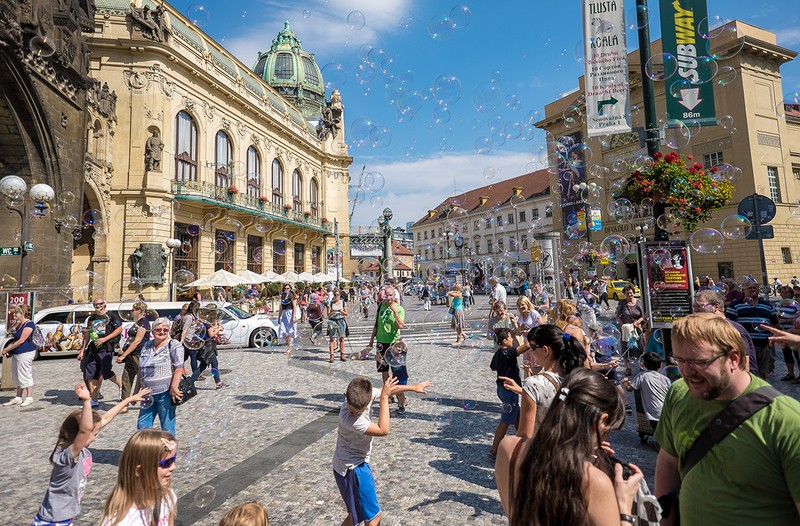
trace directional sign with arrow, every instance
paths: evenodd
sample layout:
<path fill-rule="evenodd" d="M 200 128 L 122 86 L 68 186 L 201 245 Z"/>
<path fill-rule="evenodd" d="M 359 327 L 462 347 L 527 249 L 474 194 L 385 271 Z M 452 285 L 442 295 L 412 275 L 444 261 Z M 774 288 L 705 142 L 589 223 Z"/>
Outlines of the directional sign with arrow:
<path fill-rule="evenodd" d="M 606 106 L 612 106 L 616 104 L 618 100 L 612 96 L 610 98 L 605 100 L 601 100 L 597 102 L 597 110 L 600 115 L 604 115 Z"/>
<path fill-rule="evenodd" d="M 699 88 L 692 88 L 688 89 L 684 89 L 680 90 L 681 98 L 678 102 L 680 104 L 690 111 L 696 107 L 704 100 L 701 98 L 699 98 Z"/>

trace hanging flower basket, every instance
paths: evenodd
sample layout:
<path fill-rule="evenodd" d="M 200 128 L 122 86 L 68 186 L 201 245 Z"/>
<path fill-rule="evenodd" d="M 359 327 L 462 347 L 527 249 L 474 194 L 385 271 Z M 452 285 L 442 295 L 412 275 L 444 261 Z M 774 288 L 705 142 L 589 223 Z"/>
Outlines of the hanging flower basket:
<path fill-rule="evenodd" d="M 311 212 L 307 211 L 306 210 L 303 214 L 306 219 L 310 217 L 311 217 Z"/>
<path fill-rule="evenodd" d="M 237 195 L 239 192 L 238 188 L 234 185 L 229 185 L 226 190 L 229 195 L 234 196 L 232 195 Z"/>
<path fill-rule="evenodd" d="M 258 199 L 259 204 L 263 206 L 264 205 L 269 202 L 267 197 L 261 196 Z"/>
<path fill-rule="evenodd" d="M 626 180 L 620 194 L 638 205 L 645 199 L 662 202 L 671 207 L 670 212 L 675 222 L 690 232 L 694 231 L 698 225 L 708 221 L 714 212 L 728 204 L 733 194 L 734 187 L 727 172 L 722 174 L 715 166 L 705 171 L 699 163 L 693 162 L 693 156 L 684 157 L 674 152 L 664 155 L 660 152 L 656 152 L 652 168 L 634 171 Z"/>
<path fill-rule="evenodd" d="M 287 204 L 283 206 L 284 210 L 289 211 L 293 210 L 292 209 L 292 205 L 288 204 Z"/>

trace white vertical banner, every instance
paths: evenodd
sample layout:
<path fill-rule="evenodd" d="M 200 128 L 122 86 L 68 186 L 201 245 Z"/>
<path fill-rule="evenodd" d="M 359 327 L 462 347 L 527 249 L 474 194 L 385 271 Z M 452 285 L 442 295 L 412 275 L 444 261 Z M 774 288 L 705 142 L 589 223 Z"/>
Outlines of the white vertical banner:
<path fill-rule="evenodd" d="M 582 0 L 585 59 L 585 93 L 588 137 L 631 132 L 630 97 L 623 0 L 602 1 L 598 0 Z"/>

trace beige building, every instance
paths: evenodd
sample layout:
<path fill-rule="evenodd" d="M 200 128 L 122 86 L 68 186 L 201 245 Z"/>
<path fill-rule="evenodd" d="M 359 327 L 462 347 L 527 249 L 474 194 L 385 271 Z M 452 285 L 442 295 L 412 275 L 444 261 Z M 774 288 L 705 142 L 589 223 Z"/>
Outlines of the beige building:
<path fill-rule="evenodd" d="M 780 67 L 795 58 L 797 53 L 777 45 L 775 34 L 739 21 L 731 22 L 736 34 L 729 46 L 741 46 L 741 50 L 730 58 L 718 61 L 719 69 L 730 67 L 725 82 L 713 82 L 718 125 L 694 130 L 689 143 L 678 152 L 690 156 L 707 168 L 724 163 L 741 169 L 741 175 L 735 182 L 735 192 L 730 205 L 717 212 L 712 220 L 700 227 L 719 229 L 721 219 L 737 212 L 738 203 L 745 197 L 757 192 L 773 199 L 777 206 L 777 215 L 771 222 L 776 237 L 763 242 L 769 278 L 778 277 L 785 283 L 800 272 L 800 218 L 792 215 L 800 197 L 800 107 L 784 104 Z M 629 174 L 629 170 L 615 173 L 613 168 L 646 152 L 643 133 L 644 113 L 642 109 L 641 69 L 638 50 L 629 54 L 629 65 L 634 133 L 587 139 L 585 125 L 565 122 L 563 115 L 575 106 L 584 113 L 584 77 L 579 78 L 579 88 L 546 106 L 546 118 L 535 125 L 557 136 L 575 134 L 591 147 L 593 155 L 592 163 L 609 169 L 610 177 L 592 179 L 589 168 L 587 178 L 605 189 L 599 207 L 602 211 L 602 232 L 590 232 L 592 242 L 600 242 L 608 235 L 619 234 L 638 239 L 641 220 L 623 224 L 613 220 L 606 211 L 613 179 Z M 761 278 L 761 264 L 757 241 L 726 239 L 723 250 L 714 254 L 691 253 L 695 276 L 740 276 L 750 274 Z M 655 82 L 656 111 L 662 123 L 666 113 L 667 82 Z M 627 258 L 627 268 L 617 268 L 619 277 L 636 275 L 635 258 Z M 563 223 L 560 207 L 556 207 L 554 222 L 560 227 Z M 651 45 L 653 55 L 661 52 L 660 39 Z M 643 232 L 652 240 L 653 228 L 646 228 Z M 672 150 L 662 143 L 659 150 L 665 154 Z M 552 175 L 551 182 L 556 183 L 559 177 Z"/>
<path fill-rule="evenodd" d="M 84 209 L 98 211 L 96 224 L 80 236 L 90 241 L 76 248 L 73 271 L 88 269 L 110 298 L 133 295 L 143 285 L 146 299 L 167 298 L 171 281 L 179 285 L 222 268 L 229 271 L 325 272 L 325 250 L 333 246 L 333 220 L 348 231 L 347 190 L 350 162 L 344 136 L 343 105 L 337 91 L 327 99 L 320 70 L 287 24 L 266 52 L 253 57 L 256 73 L 191 23 L 169 4 L 138 0 L 132 5 L 112 0 L 98 0 L 89 74 L 116 94 L 116 113 L 108 116 L 94 111 L 87 132 L 90 144 L 86 158 Z"/>
<path fill-rule="evenodd" d="M 549 234 L 553 226 L 553 201 L 550 192 L 549 175 L 544 169 L 467 191 L 463 194 L 447 198 L 411 226 L 420 275 L 424 280 L 435 269 L 456 277 L 463 270 L 470 279 L 482 282 L 488 272 L 505 269 L 518 268 L 535 281 L 553 277 L 553 245 Z M 541 245 L 540 260 L 532 262 L 530 248 Z M 504 278 L 505 272 L 500 272 L 499 278 Z"/>

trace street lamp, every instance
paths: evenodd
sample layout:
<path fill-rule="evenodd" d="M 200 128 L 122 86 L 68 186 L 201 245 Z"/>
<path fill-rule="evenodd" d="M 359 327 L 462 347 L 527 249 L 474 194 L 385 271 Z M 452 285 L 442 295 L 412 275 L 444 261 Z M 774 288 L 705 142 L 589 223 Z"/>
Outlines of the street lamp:
<path fill-rule="evenodd" d="M 166 240 L 166 245 L 170 251 L 170 277 L 168 285 L 169 285 L 169 294 L 168 294 L 170 302 L 174 301 L 174 258 L 175 250 L 182 246 L 181 240 L 172 238 Z"/>
<path fill-rule="evenodd" d="M 386 284 L 386 276 L 388 275 L 390 280 L 393 276 L 392 230 L 390 221 L 393 217 L 393 211 L 388 207 L 383 210 L 382 216 L 378 220 L 381 234 L 384 240 L 384 247 L 383 251 L 384 265 L 381 274 L 383 277 L 383 283 Z"/>
<path fill-rule="evenodd" d="M 55 193 L 52 187 L 43 183 L 36 184 L 28 191 L 26 182 L 20 177 L 13 175 L 0 178 L 0 192 L 6 197 L 7 209 L 18 214 L 21 220 L 21 238 L 20 257 L 19 290 L 23 291 L 26 278 L 26 271 L 25 260 L 30 242 L 28 238 L 30 229 L 29 218 L 33 216 L 38 218 L 45 217 L 48 207 L 48 203 L 54 199 Z M 33 210 L 30 210 L 25 198 L 26 191 L 33 202 Z"/>
<path fill-rule="evenodd" d="M 463 261 L 463 252 L 464 240 L 462 235 L 456 234 L 453 239 L 455 247 L 457 248 L 459 252 L 460 264 L 459 271 L 461 275 L 462 279 L 462 286 L 464 285 L 465 281 Z"/>

